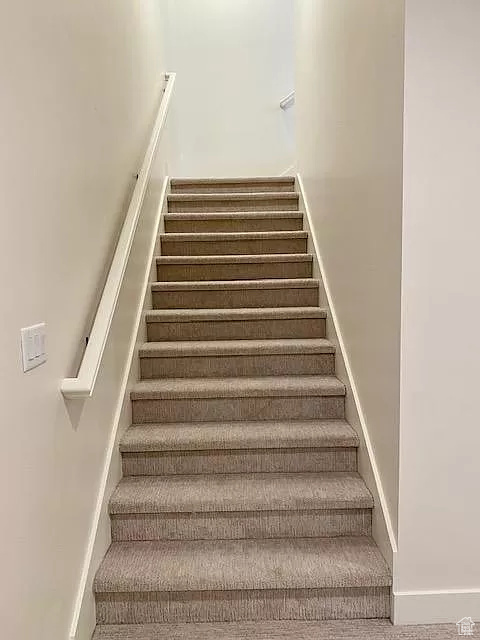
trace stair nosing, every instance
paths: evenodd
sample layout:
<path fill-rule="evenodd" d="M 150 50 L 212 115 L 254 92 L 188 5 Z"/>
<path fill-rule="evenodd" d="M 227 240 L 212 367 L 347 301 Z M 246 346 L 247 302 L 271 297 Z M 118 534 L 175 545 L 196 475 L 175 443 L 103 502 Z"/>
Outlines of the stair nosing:
<path fill-rule="evenodd" d="M 290 192 L 281 191 L 277 192 L 273 191 L 266 192 L 240 192 L 204 193 L 171 193 L 167 195 L 168 202 L 189 202 L 203 200 L 209 201 L 226 200 L 266 200 L 270 199 L 279 200 L 299 200 L 299 191 L 288 191 Z"/>
<path fill-rule="evenodd" d="M 146 323 L 170 323 L 174 320 L 176 322 L 229 322 L 242 320 L 246 322 L 251 321 L 271 320 L 326 319 L 327 315 L 327 310 L 319 307 L 276 307 L 272 308 L 264 307 L 252 308 L 188 309 L 154 309 L 146 312 Z"/>
<path fill-rule="evenodd" d="M 151 283 L 151 287 L 152 291 L 162 291 L 167 290 L 172 291 L 193 289 L 194 290 L 217 290 L 266 289 L 284 289 L 295 288 L 293 289 L 315 288 L 319 288 L 319 280 L 312 278 L 298 278 L 294 279 L 281 278 L 277 279 L 237 280 L 199 281 L 185 281 L 155 282 Z"/>
<path fill-rule="evenodd" d="M 265 231 L 243 232 L 210 232 L 160 233 L 160 242 L 232 242 L 244 240 L 246 241 L 257 240 L 272 240 L 293 239 L 306 240 L 308 237 L 308 232 L 301 230 L 296 231 Z"/>
<path fill-rule="evenodd" d="M 204 399 L 269 397 L 345 397 L 345 386 L 336 376 L 304 375 L 294 375 L 292 376 L 230 377 L 214 378 L 166 378 L 140 381 L 135 384 L 131 392 L 132 401 L 200 398 Z"/>
<path fill-rule="evenodd" d="M 391 573 L 371 536 L 344 536 L 346 537 L 219 540 L 113 542 L 108 551 L 95 577 L 94 592 L 103 593 L 195 592 L 269 590 L 357 588 L 362 587 L 390 587 L 392 582 Z"/>
<path fill-rule="evenodd" d="M 328 340 L 323 338 L 277 339 L 244 339 L 172 341 L 151 341 L 143 343 L 139 349 L 139 358 L 147 358 L 212 357 L 247 356 L 302 355 L 335 354 L 335 346 Z"/>
<path fill-rule="evenodd" d="M 122 479 L 112 495 L 109 504 L 109 513 L 116 515 L 133 515 L 171 513 L 217 513 L 310 511 L 373 509 L 373 497 L 358 472 L 272 472 L 253 473 L 189 474 L 177 476 L 130 476 Z M 185 495 L 187 485 L 193 488 L 192 496 Z"/>
<path fill-rule="evenodd" d="M 237 211 L 209 212 L 168 212 L 164 214 L 164 220 L 179 220 L 183 221 L 190 220 L 215 220 L 219 219 L 236 220 L 261 219 L 278 219 L 289 218 L 300 219 L 304 217 L 304 212 L 292 210 L 293 211 L 247 211 L 241 212 Z"/>
<path fill-rule="evenodd" d="M 217 264 L 250 264 L 277 263 L 304 262 L 309 263 L 313 262 L 313 254 L 304 253 L 306 254 L 298 253 L 288 254 L 237 254 L 215 255 L 183 256 L 156 256 L 155 260 L 157 264 L 171 264 L 175 265 L 192 264 L 210 265 Z"/>
<path fill-rule="evenodd" d="M 178 186 L 200 184 L 226 184 L 231 183 L 231 184 L 266 183 L 273 183 L 277 182 L 282 183 L 295 183 L 295 176 L 267 176 L 265 177 L 253 176 L 251 177 L 233 177 L 197 178 L 170 178 L 170 184 L 174 186 Z"/>
<path fill-rule="evenodd" d="M 154 453 L 210 451 L 236 451 L 278 449 L 332 449 L 357 448 L 360 443 L 359 436 L 346 420 L 321 419 L 323 420 L 281 421 L 208 422 L 152 423 L 132 424 L 125 432 L 120 442 L 120 452 L 125 453 Z"/>

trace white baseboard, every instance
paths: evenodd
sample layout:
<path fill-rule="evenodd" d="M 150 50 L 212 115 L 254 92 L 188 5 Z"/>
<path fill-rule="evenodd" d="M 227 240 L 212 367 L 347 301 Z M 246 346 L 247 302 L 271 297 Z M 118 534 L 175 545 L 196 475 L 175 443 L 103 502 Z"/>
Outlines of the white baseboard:
<path fill-rule="evenodd" d="M 121 386 L 119 390 L 118 399 L 102 470 L 94 512 L 83 562 L 81 574 L 68 640 L 90 640 L 95 624 L 95 607 L 93 591 L 93 582 L 98 567 L 110 544 L 110 520 L 108 512 L 108 506 L 110 495 L 121 478 L 121 463 L 118 445 L 119 439 L 131 421 L 129 390 L 138 377 L 138 358 L 136 357 L 144 328 L 142 322 L 146 310 L 150 307 L 147 294 L 149 284 L 153 278 L 156 268 L 154 259 L 159 230 L 161 226 L 166 205 L 166 197 L 169 179 L 165 177 L 163 183 L 159 205 L 153 226 L 154 231 L 150 240 L 150 245 L 145 247 L 146 266 L 142 283 L 140 300 L 133 324 L 131 338 Z"/>
<path fill-rule="evenodd" d="M 395 625 L 432 624 L 438 624 L 455 623 L 465 617 L 470 617 L 475 621 L 480 622 L 480 589 L 474 590 L 416 591 L 397 592 L 393 594 L 393 604 L 394 614 L 393 621 Z"/>
<path fill-rule="evenodd" d="M 300 195 L 300 209 L 305 212 L 305 227 L 309 234 L 309 249 L 313 254 L 314 266 L 313 264 L 314 276 L 320 278 L 321 298 L 326 299 L 329 312 L 327 320 L 328 339 L 337 346 L 337 375 L 346 386 L 347 392 L 346 400 L 349 420 L 360 436 L 360 452 L 366 463 L 361 470 L 363 478 L 374 497 L 374 502 L 376 506 L 373 511 L 373 535 L 393 574 L 394 571 L 395 557 L 397 549 L 395 537 L 382 483 L 361 404 L 336 312 L 321 255 L 315 229 L 312 222 L 312 217 L 303 183 L 299 173 L 296 177 L 298 191 Z"/>

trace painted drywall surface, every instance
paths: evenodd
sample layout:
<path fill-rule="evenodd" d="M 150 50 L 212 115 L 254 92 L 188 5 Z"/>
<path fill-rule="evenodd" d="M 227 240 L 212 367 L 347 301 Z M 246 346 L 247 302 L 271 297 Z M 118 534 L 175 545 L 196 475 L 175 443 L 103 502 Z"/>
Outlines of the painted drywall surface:
<path fill-rule="evenodd" d="M 299 171 L 302 176 L 333 302 L 360 399 L 394 531 L 397 526 L 398 474 L 401 226 L 402 194 L 403 47 L 404 9 L 402 1 L 364 0 L 298 0 L 296 36 L 296 125 Z"/>
<path fill-rule="evenodd" d="M 0 471 L 2 492 L 2 636 L 11 640 L 63 640 L 67 637 L 98 485 L 123 369 L 133 311 L 126 291 L 113 330 L 115 349 L 108 348 L 94 398 L 83 405 L 66 406 L 59 391 L 60 379 L 73 374 L 97 290 L 105 271 L 156 112 L 163 83 L 161 4 L 154 0 L 96 2 L 91 0 L 75 3 L 52 0 L 40 3 L 31 0 L 9 5 L 8 19 L 0 23 L 0 73 L 2 80 L 0 150 L 2 249 L 0 256 L 2 291 L 0 385 L 2 400 Z M 48 363 L 26 374 L 21 371 L 19 328 L 41 321 L 47 322 Z"/>
<path fill-rule="evenodd" d="M 402 345 L 399 540 L 397 581 L 399 591 L 447 591 L 480 589 L 480 556 L 478 551 L 480 518 L 480 467 L 478 461 L 480 438 L 478 410 L 480 335 L 478 330 L 480 265 L 478 247 L 480 233 L 478 169 L 480 165 L 480 86 L 478 80 L 480 57 L 480 4 L 475 0 L 411 0 L 406 4 L 405 127 L 402 308 Z M 480 596 L 477 592 L 476 614 L 480 611 Z M 462 615 L 473 615 L 473 611 L 464 609 Z"/>
<path fill-rule="evenodd" d="M 283 111 L 279 108 L 279 101 L 294 88 L 294 55 L 293 0 L 169 0 L 169 15 L 167 61 L 170 68 L 177 72 L 177 142 L 181 152 L 173 171 L 174 175 L 193 176 L 264 175 L 281 173 L 293 164 L 294 151 L 293 126 L 293 110 Z"/>

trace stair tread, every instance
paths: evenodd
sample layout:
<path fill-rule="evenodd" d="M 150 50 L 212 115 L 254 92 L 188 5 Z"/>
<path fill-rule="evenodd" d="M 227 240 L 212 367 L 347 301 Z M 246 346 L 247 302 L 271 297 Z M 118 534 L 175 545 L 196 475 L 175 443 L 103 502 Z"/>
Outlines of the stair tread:
<path fill-rule="evenodd" d="M 252 340 L 248 339 L 228 340 L 181 341 L 147 342 L 140 347 L 139 355 L 144 358 L 206 356 L 252 355 L 256 356 L 282 354 L 316 354 L 335 353 L 335 346 L 325 338 L 312 338 L 288 339 L 268 339 Z"/>
<path fill-rule="evenodd" d="M 273 183 L 290 184 L 295 182 L 295 176 L 267 176 L 263 177 L 259 176 L 253 176 L 251 177 L 222 177 L 200 178 L 171 178 L 170 183 L 173 186 L 180 186 L 200 184 L 226 184 Z"/>
<path fill-rule="evenodd" d="M 239 321 L 270 319 L 327 318 L 327 314 L 326 310 L 318 307 L 284 307 L 266 308 L 260 307 L 258 308 L 231 308 L 209 309 L 165 309 L 151 310 L 146 313 L 146 318 L 147 322 L 174 322 L 211 321 L 213 320 L 226 321 L 232 320 Z"/>
<path fill-rule="evenodd" d="M 295 278 L 291 279 L 283 278 L 278 279 L 238 280 L 198 281 L 182 281 L 160 282 L 153 282 L 151 286 L 152 291 L 198 289 L 199 290 L 228 290 L 251 289 L 278 289 L 301 288 L 318 288 L 319 284 L 319 280 L 311 278 Z"/>
<path fill-rule="evenodd" d="M 167 196 L 168 202 L 186 202 L 202 200 L 212 201 L 219 200 L 264 200 L 269 199 L 284 200 L 299 199 L 299 193 L 295 191 L 286 192 L 282 191 L 277 192 L 273 191 L 265 192 L 246 192 L 240 193 L 236 192 L 208 193 L 172 193 Z"/>
<path fill-rule="evenodd" d="M 322 620 L 318 621 L 290 620 L 251 621 L 200 623 L 159 623 L 111 625 L 98 625 L 92 640 L 307 640 L 458 640 L 457 626 L 449 624 L 394 626 L 389 619 L 354 619 L 352 620 Z"/>
<path fill-rule="evenodd" d="M 301 448 L 357 447 L 359 443 L 358 435 L 347 422 L 340 420 L 313 420 L 305 421 L 213 422 L 148 424 L 132 425 L 124 434 L 120 446 L 121 452 L 189 451 L 224 450 Z"/>
<path fill-rule="evenodd" d="M 359 537 L 268 539 L 125 542 L 116 542 L 111 545 L 96 575 L 94 586 L 96 592 L 115 592 L 128 593 L 137 592 L 235 590 L 260 589 L 294 589 L 391 586 L 391 577 L 384 560 L 371 537 Z"/>
<path fill-rule="evenodd" d="M 160 256 L 156 257 L 157 264 L 221 264 L 244 263 L 248 264 L 255 263 L 288 262 L 313 262 L 313 254 L 228 254 L 226 255 L 210 255 L 188 256 Z"/>
<path fill-rule="evenodd" d="M 135 384 L 130 396 L 134 400 L 188 398 L 267 397 L 340 396 L 345 396 L 345 388 L 339 379 L 333 376 L 300 375 L 279 376 L 216 378 L 176 378 L 145 380 Z"/>
<path fill-rule="evenodd" d="M 364 509 L 373 507 L 372 496 L 358 474 L 350 472 L 330 472 L 326 473 L 247 473 L 128 477 L 121 480 L 110 500 L 110 514 L 165 513 L 181 512 L 185 513 L 214 512 L 313 510 L 338 509 Z"/>
<path fill-rule="evenodd" d="M 304 213 L 300 211 L 247 211 L 243 212 L 237 211 L 226 211 L 222 212 L 169 212 L 164 214 L 164 220 L 199 220 L 226 219 L 230 220 L 247 219 L 294 218 L 298 219 L 303 218 Z"/>
<path fill-rule="evenodd" d="M 229 232 L 223 232 L 165 233 L 160 234 L 160 238 L 162 242 L 215 242 L 244 240 L 248 241 L 257 240 L 307 239 L 308 235 L 306 231 L 298 230 L 300 231 L 269 231 Z"/>

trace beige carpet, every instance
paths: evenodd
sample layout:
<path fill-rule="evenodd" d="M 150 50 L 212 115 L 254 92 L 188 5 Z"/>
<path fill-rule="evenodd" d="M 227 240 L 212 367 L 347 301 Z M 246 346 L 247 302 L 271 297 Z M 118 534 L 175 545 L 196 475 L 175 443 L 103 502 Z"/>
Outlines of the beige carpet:
<path fill-rule="evenodd" d="M 387 621 L 366 620 L 354 621 L 299 622 L 293 621 L 202 624 L 148 625 L 118 625 L 98 627 L 93 640 L 451 640 L 459 638 L 455 624 L 441 625 L 411 626 L 394 627 Z M 480 637 L 480 632 L 476 632 L 473 637 Z"/>
<path fill-rule="evenodd" d="M 389 619 L 391 574 L 372 537 L 373 498 L 357 469 L 358 436 L 345 419 L 345 386 L 336 376 L 336 348 L 326 335 L 328 310 L 321 307 L 319 281 L 313 277 L 313 262 L 293 177 L 286 178 L 171 180 L 163 231 L 158 238 L 161 254 L 155 260 L 158 281 L 151 283 L 151 309 L 146 315 L 146 342 L 139 348 L 139 380 L 131 392 L 132 423 L 120 443 L 123 477 L 111 498 L 112 544 L 98 571 L 94 585 L 97 610 L 97 640 L 143 640 L 273 638 L 411 638 L 424 636 L 400 635 L 383 622 L 329 624 L 330 619 Z M 321 623 L 292 622 L 326 620 Z"/>

